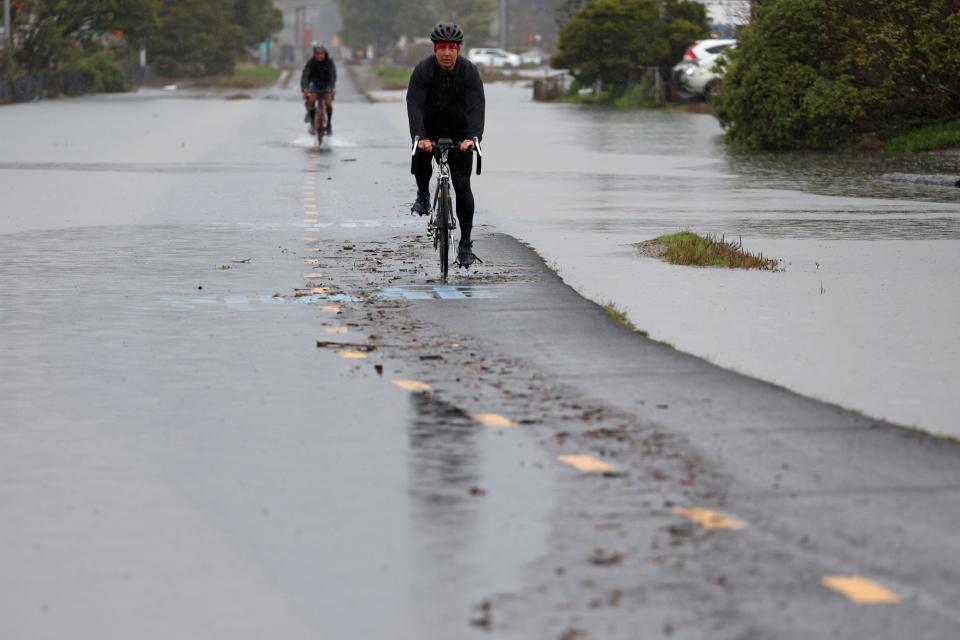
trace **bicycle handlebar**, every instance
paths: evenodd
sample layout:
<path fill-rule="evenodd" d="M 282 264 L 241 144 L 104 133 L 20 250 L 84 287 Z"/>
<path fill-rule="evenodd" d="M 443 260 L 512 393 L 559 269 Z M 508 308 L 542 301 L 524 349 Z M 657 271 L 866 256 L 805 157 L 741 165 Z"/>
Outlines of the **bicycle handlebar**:
<path fill-rule="evenodd" d="M 482 169 L 482 149 L 478 137 L 472 138 L 474 145 L 472 151 L 477 152 L 477 165 L 476 174 L 480 176 Z M 418 145 L 421 139 L 418 135 L 414 139 L 411 152 L 411 174 L 415 174 L 415 157 L 418 149 Z M 451 146 L 447 148 L 458 148 L 459 146 L 450 142 Z M 440 141 L 439 141 L 430 141 L 437 147 Z M 450 139 L 440 139 L 445 141 Z"/>

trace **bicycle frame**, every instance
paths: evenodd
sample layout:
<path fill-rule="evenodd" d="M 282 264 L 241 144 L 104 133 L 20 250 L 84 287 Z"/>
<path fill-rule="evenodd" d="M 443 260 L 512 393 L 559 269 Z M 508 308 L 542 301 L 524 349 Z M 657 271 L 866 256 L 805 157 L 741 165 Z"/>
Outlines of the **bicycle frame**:
<path fill-rule="evenodd" d="M 452 179 L 449 164 L 449 151 L 458 147 L 452 139 L 442 138 L 435 142 L 432 161 L 437 163 L 439 168 L 431 213 L 428 223 L 428 236 L 432 237 L 434 249 L 439 251 L 442 277 L 446 280 L 448 271 L 450 240 L 451 232 L 457 228 L 457 221 L 453 205 Z M 415 158 L 420 140 L 419 136 L 415 137 L 411 154 L 411 173 L 415 173 Z M 478 153 L 477 174 L 480 175 L 482 152 L 478 138 L 474 138 L 474 150 Z M 440 199 L 445 198 L 446 204 Z M 440 212 L 446 212 L 445 216 Z"/>
<path fill-rule="evenodd" d="M 447 139 L 440 139 L 437 144 L 437 148 L 434 153 L 434 159 L 437 163 L 439 168 L 431 216 L 427 228 L 436 228 L 438 224 L 437 216 L 439 212 L 438 205 L 441 193 L 445 190 L 449 197 L 452 187 L 452 182 L 448 159 L 449 150 L 453 147 L 453 143 Z M 456 229 L 456 219 L 451 202 L 447 210 L 448 216 L 445 224 L 448 230 L 452 231 Z M 435 249 L 437 242 L 436 237 L 434 241 Z"/>

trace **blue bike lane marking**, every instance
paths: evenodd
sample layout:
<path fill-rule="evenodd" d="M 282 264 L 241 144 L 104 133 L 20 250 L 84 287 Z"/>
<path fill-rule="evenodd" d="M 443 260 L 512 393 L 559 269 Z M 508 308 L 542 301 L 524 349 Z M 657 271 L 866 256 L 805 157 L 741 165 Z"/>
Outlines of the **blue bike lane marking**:
<path fill-rule="evenodd" d="M 496 298 L 496 294 L 488 287 L 469 285 L 409 285 L 385 288 L 379 296 L 386 299 L 427 300 L 457 300 L 480 299 L 491 299 Z"/>
<path fill-rule="evenodd" d="M 317 293 L 293 298 L 267 295 L 249 296 L 238 294 L 227 294 L 220 296 L 201 295 L 193 296 L 158 295 L 154 297 L 155 302 L 161 305 L 186 310 L 222 307 L 242 311 L 251 310 L 259 306 L 271 306 L 291 304 L 300 305 L 320 304 L 333 302 L 344 303 L 357 302 L 359 298 L 346 294 Z M 419 301 L 474 300 L 493 299 L 497 297 L 493 290 L 489 287 L 470 285 L 405 285 L 385 288 L 379 294 L 380 299 Z"/>

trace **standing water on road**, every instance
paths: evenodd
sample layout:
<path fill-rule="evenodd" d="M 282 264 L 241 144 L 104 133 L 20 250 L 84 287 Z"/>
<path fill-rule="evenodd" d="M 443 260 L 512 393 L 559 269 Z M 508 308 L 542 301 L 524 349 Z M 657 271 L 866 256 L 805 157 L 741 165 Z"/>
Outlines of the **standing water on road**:
<path fill-rule="evenodd" d="M 722 130 L 713 116 L 668 110 L 633 111 L 531 102 L 529 87 L 488 85 L 485 173 L 476 182 L 480 221 L 492 221 L 501 229 L 533 244 L 573 287 L 599 303 L 613 302 L 651 336 L 718 364 L 874 416 L 944 434 L 960 435 L 960 336 L 955 330 L 960 304 L 960 190 L 881 182 L 880 176 L 887 172 L 960 173 L 960 156 L 943 154 L 756 154 L 731 152 L 722 142 Z M 683 229 L 741 239 L 748 250 L 784 260 L 784 271 L 775 273 L 674 266 L 638 255 L 632 244 Z"/>

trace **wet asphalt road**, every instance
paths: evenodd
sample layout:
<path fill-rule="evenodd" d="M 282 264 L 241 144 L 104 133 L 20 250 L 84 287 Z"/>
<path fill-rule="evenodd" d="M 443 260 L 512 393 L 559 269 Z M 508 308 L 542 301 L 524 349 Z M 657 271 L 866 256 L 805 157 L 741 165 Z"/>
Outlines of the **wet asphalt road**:
<path fill-rule="evenodd" d="M 420 221 L 405 215 L 411 189 L 404 146 L 378 108 L 341 89 L 331 148 L 316 152 L 300 128 L 297 102 L 276 91 L 251 101 L 225 101 L 223 96 L 155 93 L 40 103 L 0 109 L 0 189 L 5 195 L 0 234 L 0 276 L 7 296 L 0 311 L 0 567 L 0 632 L 13 638 L 298 638 L 648 638 L 952 637 L 958 624 L 958 447 L 795 396 L 784 390 L 727 372 L 625 330 L 558 280 L 528 248 L 488 227 L 479 230 L 477 248 L 487 266 L 440 284 Z M 900 603 L 858 604 L 823 583 L 852 574 L 872 580 Z M 68 132 L 41 126 L 68 110 L 78 125 Z M 602 473 L 583 472 L 559 457 L 598 464 Z"/>

